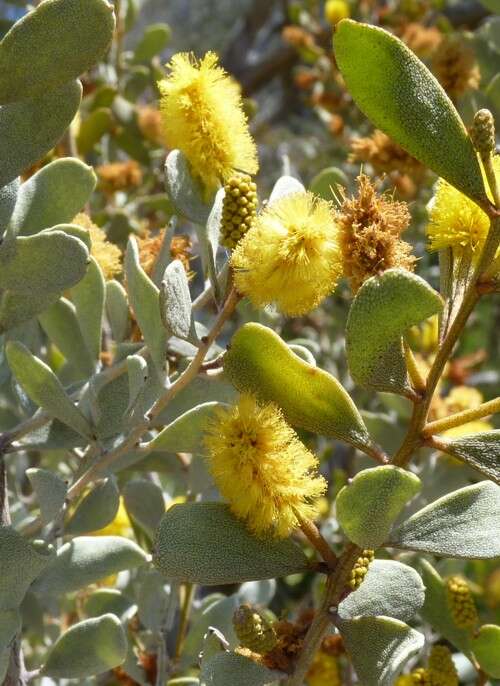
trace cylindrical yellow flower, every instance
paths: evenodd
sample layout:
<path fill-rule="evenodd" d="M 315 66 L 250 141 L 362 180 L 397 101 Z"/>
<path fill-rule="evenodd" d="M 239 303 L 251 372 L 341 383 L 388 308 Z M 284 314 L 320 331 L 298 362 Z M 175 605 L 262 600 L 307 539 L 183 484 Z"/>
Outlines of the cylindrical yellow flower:
<path fill-rule="evenodd" d="M 253 395 L 243 393 L 236 405 L 226 409 L 219 409 L 216 417 L 208 427 L 205 442 L 209 470 L 222 496 L 227 499 L 234 515 L 245 522 L 250 531 L 260 536 L 271 534 L 280 537 L 286 537 L 298 524 L 299 519 L 311 519 L 317 515 L 317 501 L 326 489 L 325 480 L 316 473 L 318 460 L 301 442 L 291 427 L 286 424 L 279 409 L 273 404 L 259 405 Z"/>
<path fill-rule="evenodd" d="M 428 669 L 431 680 L 432 686 L 458 686 L 459 682 L 457 671 L 454 664 L 450 650 L 444 645 L 437 644 L 432 647 L 428 663 Z"/>
<path fill-rule="evenodd" d="M 429 222 L 427 229 L 430 250 L 441 250 L 449 247 L 457 249 L 471 248 L 474 261 L 479 258 L 489 231 L 490 223 L 488 216 L 477 204 L 441 178 L 437 184 L 435 194 L 429 205 Z M 496 155 L 493 159 L 493 164 L 498 183 L 500 181 L 500 157 Z"/>
<path fill-rule="evenodd" d="M 215 53 L 209 52 L 198 62 L 193 55 L 186 53 L 175 54 L 168 66 L 170 75 L 158 84 L 161 96 L 160 108 L 163 118 L 163 126 L 166 143 L 171 148 L 180 149 L 189 161 L 194 176 L 201 180 L 208 195 L 217 190 L 237 170 L 252 174 L 257 173 L 258 167 L 256 146 L 249 132 L 246 116 L 243 111 L 239 86 L 218 64 L 218 58 Z"/>
<path fill-rule="evenodd" d="M 458 628 L 473 630 L 477 625 L 479 620 L 477 611 L 472 594 L 466 580 L 458 576 L 451 576 L 446 582 L 448 603 L 454 622 Z"/>
<path fill-rule="evenodd" d="M 342 273 L 342 264 L 338 238 L 338 230 L 330 204 L 308 192 L 287 195 L 267 206 L 257 218 L 254 224 L 238 244 L 230 261 L 234 269 L 234 282 L 239 292 L 249 298 L 254 306 L 260 307 L 273 303 L 286 315 L 297 316 L 308 312 L 318 306 L 323 299 L 333 291 Z"/>

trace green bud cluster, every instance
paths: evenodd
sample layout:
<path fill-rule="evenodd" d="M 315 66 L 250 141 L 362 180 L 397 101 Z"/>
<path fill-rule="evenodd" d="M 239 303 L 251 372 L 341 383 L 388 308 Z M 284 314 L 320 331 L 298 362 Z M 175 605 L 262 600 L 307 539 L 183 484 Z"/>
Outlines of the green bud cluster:
<path fill-rule="evenodd" d="M 374 551 L 370 549 L 365 549 L 362 554 L 357 560 L 351 572 L 349 584 L 352 590 L 356 590 L 360 586 L 366 575 L 370 564 L 374 558 Z"/>
<path fill-rule="evenodd" d="M 225 186 L 225 195 L 223 205 L 221 227 L 221 243 L 225 248 L 234 249 L 237 244 L 252 226 L 256 216 L 257 200 L 256 185 L 248 174 L 239 174 L 232 177 Z"/>
<path fill-rule="evenodd" d="M 243 604 L 235 612 L 233 616 L 233 623 L 236 634 L 240 642 L 241 646 L 259 654 L 265 654 L 274 648 L 277 642 L 276 634 L 272 625 L 264 616 L 248 604 Z"/>
<path fill-rule="evenodd" d="M 451 653 L 447 646 L 441 644 L 437 644 L 432 647 L 428 662 L 428 670 L 430 675 L 432 686 L 458 686 L 459 682 L 456 669 L 452 659 Z"/>
<path fill-rule="evenodd" d="M 470 134 L 473 143 L 476 149 L 483 158 L 488 158 L 495 150 L 495 127 L 493 115 L 488 109 L 481 109 L 475 114 Z"/>
<path fill-rule="evenodd" d="M 456 626 L 463 629 L 474 629 L 478 622 L 478 616 L 476 607 L 469 587 L 466 581 L 462 578 L 458 576 L 452 576 L 447 581 L 447 594 L 448 604 Z"/>

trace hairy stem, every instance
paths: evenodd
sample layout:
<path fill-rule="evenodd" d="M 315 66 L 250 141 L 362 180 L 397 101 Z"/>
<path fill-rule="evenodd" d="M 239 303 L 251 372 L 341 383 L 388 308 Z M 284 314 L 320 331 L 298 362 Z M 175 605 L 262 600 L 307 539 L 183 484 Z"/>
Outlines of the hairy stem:
<path fill-rule="evenodd" d="M 500 411 L 500 397 L 481 404 L 477 408 L 469 409 L 429 423 L 425 425 L 422 432 L 425 437 L 435 434 L 441 433 L 444 431 L 490 415 Z"/>

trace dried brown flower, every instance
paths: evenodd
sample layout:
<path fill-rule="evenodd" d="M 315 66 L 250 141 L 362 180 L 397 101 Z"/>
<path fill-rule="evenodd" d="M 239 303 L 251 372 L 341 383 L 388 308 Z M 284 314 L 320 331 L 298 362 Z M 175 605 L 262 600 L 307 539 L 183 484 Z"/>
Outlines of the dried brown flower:
<path fill-rule="evenodd" d="M 420 57 L 430 57 L 438 48 L 442 40 L 442 32 L 435 26 L 428 27 L 418 22 L 411 22 L 405 25 L 400 38 L 405 42 L 408 47 Z"/>
<path fill-rule="evenodd" d="M 96 169 L 100 182 L 100 186 L 104 192 L 109 193 L 130 188 L 139 186 L 142 182 L 143 175 L 140 166 L 136 160 L 129 160 L 122 162 L 117 162 L 101 165 Z"/>
<path fill-rule="evenodd" d="M 142 267 L 148 275 L 152 274 L 156 260 L 161 249 L 164 237 L 164 230 L 154 235 L 149 231 L 137 239 L 139 250 L 139 260 Z M 170 246 L 170 252 L 172 259 L 179 259 L 183 264 L 189 278 L 193 277 L 193 273 L 190 269 L 191 250 L 192 244 L 191 239 L 185 235 L 179 235 L 172 238 Z"/>
<path fill-rule="evenodd" d="M 358 177 L 358 195 L 348 199 L 345 195 L 337 219 L 340 229 L 340 242 L 344 265 L 344 274 L 349 280 L 353 293 L 357 291 L 365 280 L 390 268 L 398 267 L 410 270 L 414 268 L 415 258 L 412 254 L 412 246 L 400 239 L 400 235 L 408 226 L 410 219 L 409 211 L 406 203 L 394 201 L 383 195 L 378 195 L 369 178 L 363 174 Z"/>
<path fill-rule="evenodd" d="M 435 75 L 451 99 L 458 99 L 470 90 L 474 90 L 479 87 L 481 75 L 473 50 L 459 36 L 452 36 L 443 39 L 432 60 L 432 68 Z"/>
<path fill-rule="evenodd" d="M 422 164 L 408 153 L 388 136 L 377 128 L 370 136 L 366 137 L 356 138 L 351 141 L 351 153 L 349 157 L 349 162 L 357 162 L 370 163 L 375 173 L 379 174 L 396 172 L 399 174 L 408 174 L 417 178 L 421 177 L 424 172 L 424 168 Z"/>
<path fill-rule="evenodd" d="M 154 144 L 159 145 L 163 145 L 163 138 L 162 117 L 160 111 L 154 107 L 150 106 L 142 106 L 138 108 L 137 115 L 137 124 L 143 136 L 149 141 Z"/>

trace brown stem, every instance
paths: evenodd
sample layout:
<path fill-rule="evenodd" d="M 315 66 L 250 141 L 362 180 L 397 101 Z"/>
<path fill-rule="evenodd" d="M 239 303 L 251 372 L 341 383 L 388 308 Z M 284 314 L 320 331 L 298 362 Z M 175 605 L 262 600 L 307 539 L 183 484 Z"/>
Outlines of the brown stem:
<path fill-rule="evenodd" d="M 324 538 L 315 524 L 311 520 L 301 518 L 299 514 L 295 511 L 294 512 L 300 524 L 301 530 L 309 541 L 318 552 L 327 564 L 330 570 L 334 569 L 337 563 L 337 557 Z"/>

